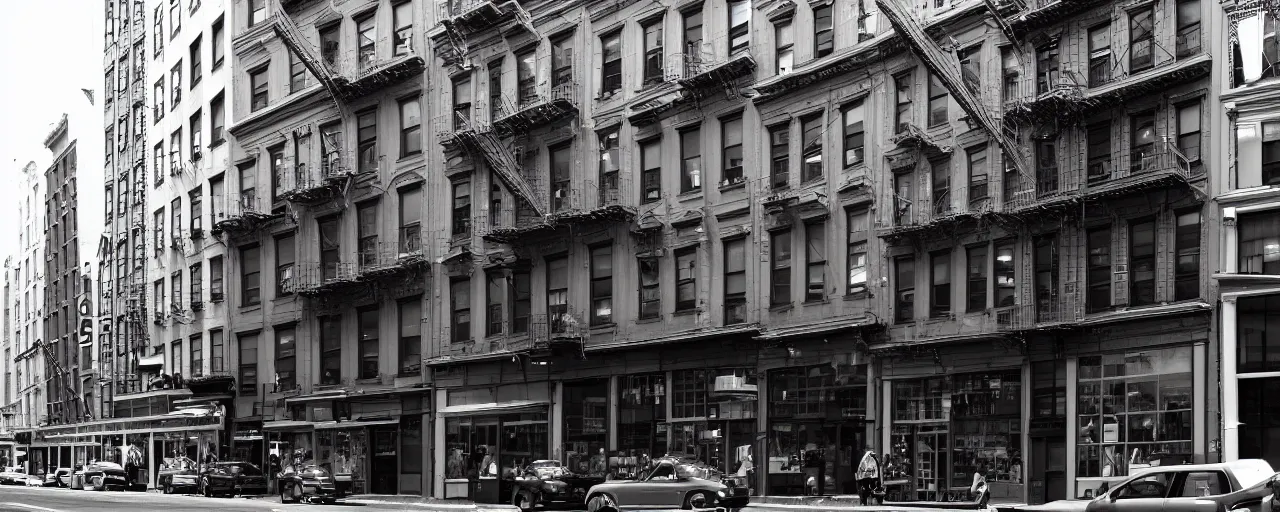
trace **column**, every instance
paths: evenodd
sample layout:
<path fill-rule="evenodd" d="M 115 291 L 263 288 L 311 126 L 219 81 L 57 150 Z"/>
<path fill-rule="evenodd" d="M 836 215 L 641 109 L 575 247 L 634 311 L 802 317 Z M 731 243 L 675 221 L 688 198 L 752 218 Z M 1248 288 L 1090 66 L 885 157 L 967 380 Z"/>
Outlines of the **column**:
<path fill-rule="evenodd" d="M 1224 462 L 1238 460 L 1238 428 L 1239 424 L 1237 362 L 1237 305 L 1235 297 L 1222 297 L 1221 312 L 1220 348 L 1222 375 L 1221 381 L 1222 393 L 1221 411 L 1223 428 L 1221 449 Z"/>
<path fill-rule="evenodd" d="M 550 425 L 548 425 L 548 430 L 550 434 L 550 444 L 551 452 L 549 455 L 551 459 L 563 461 L 563 406 L 562 402 L 563 398 L 563 381 L 556 381 L 552 392 L 551 409 L 549 417 Z"/>
<path fill-rule="evenodd" d="M 1193 462 L 1197 464 L 1204 463 L 1206 457 L 1205 444 L 1207 434 L 1204 406 L 1207 386 L 1206 381 L 1206 362 L 1207 340 L 1196 340 L 1193 346 L 1193 362 L 1192 366 L 1193 376 Z"/>
<path fill-rule="evenodd" d="M 148 483 L 147 488 L 148 490 L 155 489 L 157 477 L 154 462 L 158 454 L 155 453 L 155 447 L 154 443 L 155 439 L 155 435 L 153 432 L 148 434 L 148 438 L 147 447 L 145 451 L 146 455 L 146 463 L 148 470 Z M 127 442 L 127 435 L 126 437 L 126 444 Z"/>
<path fill-rule="evenodd" d="M 881 433 L 881 442 L 879 454 L 888 454 L 892 446 L 891 434 L 892 432 L 892 417 L 891 412 L 892 394 L 891 381 L 882 379 L 880 383 L 882 396 L 881 407 L 881 412 L 879 426 Z"/>
<path fill-rule="evenodd" d="M 1078 360 L 1074 358 L 1068 358 L 1065 365 L 1067 386 L 1066 393 L 1066 412 L 1067 416 L 1066 427 L 1066 479 L 1067 491 L 1065 495 L 1069 499 L 1078 497 L 1076 481 L 1077 470 L 1076 466 L 1078 458 L 1077 448 L 1078 428 Z"/>
<path fill-rule="evenodd" d="M 618 449 L 618 433 L 620 401 L 619 398 L 619 384 L 617 375 L 608 376 L 607 419 L 607 449 L 609 454 Z"/>
<path fill-rule="evenodd" d="M 753 443 L 753 451 L 752 458 L 756 474 L 757 481 L 749 484 L 756 487 L 756 494 L 762 496 L 767 495 L 768 483 L 769 452 L 768 439 L 769 428 L 768 419 L 768 386 L 767 371 L 759 370 L 757 374 L 757 436 Z"/>
<path fill-rule="evenodd" d="M 1022 368 L 1022 412 L 1019 419 L 1021 425 L 1022 467 L 1022 475 L 1020 475 L 1022 483 L 1022 503 L 1030 503 L 1030 480 L 1029 475 L 1032 464 L 1033 453 L 1031 449 L 1031 439 L 1029 434 L 1030 424 L 1030 413 L 1033 409 L 1032 399 L 1033 395 L 1033 379 L 1031 369 L 1032 364 L 1028 358 Z"/>
<path fill-rule="evenodd" d="M 441 499 L 445 498 L 444 477 L 446 473 L 447 446 L 445 436 L 446 432 L 445 419 L 437 413 L 434 418 L 434 432 L 432 438 L 432 443 L 434 454 L 432 465 L 434 469 L 434 484 L 432 488 L 432 493 L 435 498 Z M 447 405 L 447 389 L 437 389 L 433 398 L 434 411 L 438 411 Z"/>

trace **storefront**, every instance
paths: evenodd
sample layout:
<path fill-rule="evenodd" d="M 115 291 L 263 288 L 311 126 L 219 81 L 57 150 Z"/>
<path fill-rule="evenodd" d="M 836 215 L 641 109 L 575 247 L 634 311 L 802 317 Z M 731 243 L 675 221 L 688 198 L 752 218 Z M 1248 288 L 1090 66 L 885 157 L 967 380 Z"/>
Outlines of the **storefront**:
<path fill-rule="evenodd" d="M 546 401 L 511 401 L 450 405 L 438 410 L 438 416 L 443 423 L 443 447 L 447 455 L 444 479 L 445 498 L 464 498 L 483 503 L 502 503 L 502 481 L 514 478 L 516 469 L 530 462 L 549 458 L 550 435 L 548 417 L 550 404 Z"/>
<path fill-rule="evenodd" d="M 275 483 L 278 477 L 286 467 L 301 467 L 316 463 L 315 442 L 315 424 L 309 421 L 287 420 L 263 421 L 263 430 L 265 434 L 265 460 L 260 462 L 268 477 L 270 489 L 274 492 L 277 488 Z M 334 477 L 336 481 L 342 481 L 346 479 L 335 473 Z"/>
<path fill-rule="evenodd" d="M 614 479 L 634 478 L 655 457 L 664 455 L 667 451 L 669 435 L 669 426 L 666 421 L 668 404 L 666 371 L 651 373 L 624 375 L 617 377 L 618 400 L 617 447 L 609 462 L 609 471 Z"/>
<path fill-rule="evenodd" d="M 816 495 L 853 494 L 857 492 L 853 470 L 867 447 L 872 426 L 868 419 L 868 394 L 867 365 L 846 357 L 839 361 L 823 364 L 788 367 L 770 370 L 768 374 L 768 495 Z"/>
<path fill-rule="evenodd" d="M 610 458 L 607 452 L 609 432 L 609 378 L 564 382 L 562 386 L 562 441 L 561 452 L 565 466 L 573 473 L 603 478 L 609 471 L 608 462 Z"/>
<path fill-rule="evenodd" d="M 669 454 L 693 458 L 729 475 L 749 476 L 747 471 L 754 471 L 751 460 L 757 429 L 758 410 L 756 368 L 719 368 L 702 370 L 672 371 L 670 433 Z"/>

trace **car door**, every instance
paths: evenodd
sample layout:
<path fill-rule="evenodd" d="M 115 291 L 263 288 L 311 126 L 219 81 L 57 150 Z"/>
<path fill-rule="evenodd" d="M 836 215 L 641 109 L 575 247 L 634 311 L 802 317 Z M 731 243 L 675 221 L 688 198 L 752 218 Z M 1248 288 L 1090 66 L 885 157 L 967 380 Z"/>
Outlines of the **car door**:
<path fill-rule="evenodd" d="M 1178 512 L 1215 512 L 1222 504 L 1214 499 L 1233 492 L 1230 480 L 1224 472 L 1217 470 L 1198 470 L 1181 472 L 1176 476 L 1169 494 L 1165 501 L 1164 510 Z"/>
<path fill-rule="evenodd" d="M 1163 512 L 1165 500 L 1169 494 L 1169 490 L 1176 472 L 1150 472 L 1134 478 L 1113 489 L 1100 499 L 1090 504 L 1087 512 Z"/>
<path fill-rule="evenodd" d="M 645 482 L 638 484 L 634 484 L 637 488 L 635 505 L 648 507 L 659 506 L 669 507 L 673 502 L 679 504 L 678 499 L 672 497 L 679 493 L 680 489 L 674 465 L 669 462 L 664 462 L 652 471 Z"/>

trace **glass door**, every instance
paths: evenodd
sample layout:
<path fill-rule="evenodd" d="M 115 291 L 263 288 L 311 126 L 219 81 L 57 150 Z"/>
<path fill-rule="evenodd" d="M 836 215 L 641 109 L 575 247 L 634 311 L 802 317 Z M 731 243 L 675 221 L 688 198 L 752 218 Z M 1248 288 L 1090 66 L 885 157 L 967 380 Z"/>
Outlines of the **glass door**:
<path fill-rule="evenodd" d="M 915 437 L 915 499 L 922 501 L 942 501 L 946 497 L 948 489 L 948 474 L 950 470 L 948 441 L 949 436 L 945 426 L 927 426 L 923 425 L 918 427 L 918 431 Z"/>

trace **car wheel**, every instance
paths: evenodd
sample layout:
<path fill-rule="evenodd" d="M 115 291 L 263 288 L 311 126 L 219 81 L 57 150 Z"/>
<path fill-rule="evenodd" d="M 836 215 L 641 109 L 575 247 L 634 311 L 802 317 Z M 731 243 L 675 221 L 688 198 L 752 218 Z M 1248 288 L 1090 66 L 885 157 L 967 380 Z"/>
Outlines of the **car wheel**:
<path fill-rule="evenodd" d="M 698 491 L 691 493 L 686 497 L 683 509 L 698 509 L 709 508 L 713 505 L 715 501 L 713 497 L 704 491 Z"/>
<path fill-rule="evenodd" d="M 104 491 L 103 481 L 103 477 L 96 476 L 91 478 L 91 489 L 94 491 Z"/>
<path fill-rule="evenodd" d="M 286 484 L 281 484 L 280 491 L 281 503 L 288 503 L 292 502 L 292 490 L 290 484 L 284 483 Z"/>
<path fill-rule="evenodd" d="M 535 501 L 534 498 L 530 492 L 526 490 L 520 490 L 515 493 L 512 504 L 517 507 L 522 511 L 529 511 L 533 509 L 535 505 Z"/>
<path fill-rule="evenodd" d="M 163 486 L 163 491 L 162 489 L 163 494 L 173 494 L 173 489 L 171 485 L 167 483 Z"/>
<path fill-rule="evenodd" d="M 615 501 L 611 496 L 601 493 L 589 496 L 586 501 L 588 512 L 618 512 L 617 506 Z"/>

